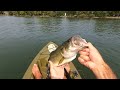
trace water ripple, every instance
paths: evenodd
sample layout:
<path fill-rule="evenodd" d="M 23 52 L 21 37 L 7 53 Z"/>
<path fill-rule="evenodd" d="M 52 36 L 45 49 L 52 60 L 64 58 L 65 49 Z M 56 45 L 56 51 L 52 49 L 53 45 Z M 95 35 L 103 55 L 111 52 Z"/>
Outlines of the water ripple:
<path fill-rule="evenodd" d="M 80 35 L 88 41 L 92 43 L 100 52 L 105 59 L 105 60 L 118 75 L 119 79 L 120 77 L 119 69 L 120 65 L 120 56 L 119 58 L 120 49 L 119 44 L 120 46 L 120 20 L 114 20 L 94 19 L 81 19 L 71 18 L 73 19 L 67 18 L 28 18 L 22 17 L 4 16 L 0 16 L 0 66 L 0 72 L 2 73 L 0 77 L 1 78 L 22 78 L 22 76 L 35 55 L 37 54 L 39 50 L 43 48 L 44 45 L 50 41 L 57 42 L 55 43 L 60 44 L 62 43 L 72 36 L 78 34 Z M 92 74 L 85 68 L 81 66 L 77 66 L 79 70 L 82 68 L 82 73 L 90 74 L 88 75 L 90 76 L 87 75 L 84 77 L 89 78 L 93 78 Z M 19 76 L 17 77 L 17 75 L 21 75 Z M 74 63 L 77 65 L 76 62 Z"/>

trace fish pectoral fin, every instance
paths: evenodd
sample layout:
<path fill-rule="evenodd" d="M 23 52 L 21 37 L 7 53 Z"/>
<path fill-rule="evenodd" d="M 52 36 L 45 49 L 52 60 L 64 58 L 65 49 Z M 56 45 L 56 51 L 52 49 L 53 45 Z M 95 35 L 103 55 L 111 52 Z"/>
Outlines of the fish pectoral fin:
<path fill-rule="evenodd" d="M 61 64 L 64 60 L 64 58 L 61 58 L 61 59 L 58 64 L 58 65 Z"/>

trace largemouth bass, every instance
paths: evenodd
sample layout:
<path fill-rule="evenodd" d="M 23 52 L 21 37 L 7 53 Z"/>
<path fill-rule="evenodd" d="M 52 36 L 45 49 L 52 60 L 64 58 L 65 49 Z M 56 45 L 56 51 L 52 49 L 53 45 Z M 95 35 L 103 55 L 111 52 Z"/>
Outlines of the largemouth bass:
<path fill-rule="evenodd" d="M 76 35 L 72 37 L 65 42 L 61 45 L 54 51 L 50 53 L 49 61 L 53 61 L 52 62 L 55 66 L 59 66 L 64 64 L 70 62 L 76 58 L 78 51 L 82 50 L 83 48 L 87 47 L 86 44 L 87 43 L 85 39 L 82 38 L 78 35 Z"/>

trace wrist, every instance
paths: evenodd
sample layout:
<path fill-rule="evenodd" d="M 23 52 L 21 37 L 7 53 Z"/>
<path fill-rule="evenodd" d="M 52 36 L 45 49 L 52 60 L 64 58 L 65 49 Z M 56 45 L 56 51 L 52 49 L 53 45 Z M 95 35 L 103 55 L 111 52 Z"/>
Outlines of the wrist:
<path fill-rule="evenodd" d="M 96 78 L 101 79 L 116 79 L 116 77 L 112 70 L 111 69 L 106 63 L 102 63 L 101 65 L 98 65 L 94 68 L 92 70 L 96 77 Z"/>
<path fill-rule="evenodd" d="M 99 64 L 101 65 L 95 65 L 94 68 L 91 68 L 92 72 L 96 75 L 96 78 L 99 74 L 100 75 L 104 72 L 105 72 L 106 67 L 105 69 L 106 66 L 103 64 Z"/>

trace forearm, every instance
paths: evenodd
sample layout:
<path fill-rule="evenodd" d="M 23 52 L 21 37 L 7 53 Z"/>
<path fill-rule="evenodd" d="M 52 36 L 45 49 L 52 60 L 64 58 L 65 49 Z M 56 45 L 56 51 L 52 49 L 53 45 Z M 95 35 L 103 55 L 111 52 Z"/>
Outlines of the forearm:
<path fill-rule="evenodd" d="M 117 79 L 116 75 L 114 73 L 109 66 L 105 63 L 101 65 L 98 65 L 96 68 L 92 69 L 92 70 L 95 75 L 97 79 Z"/>

